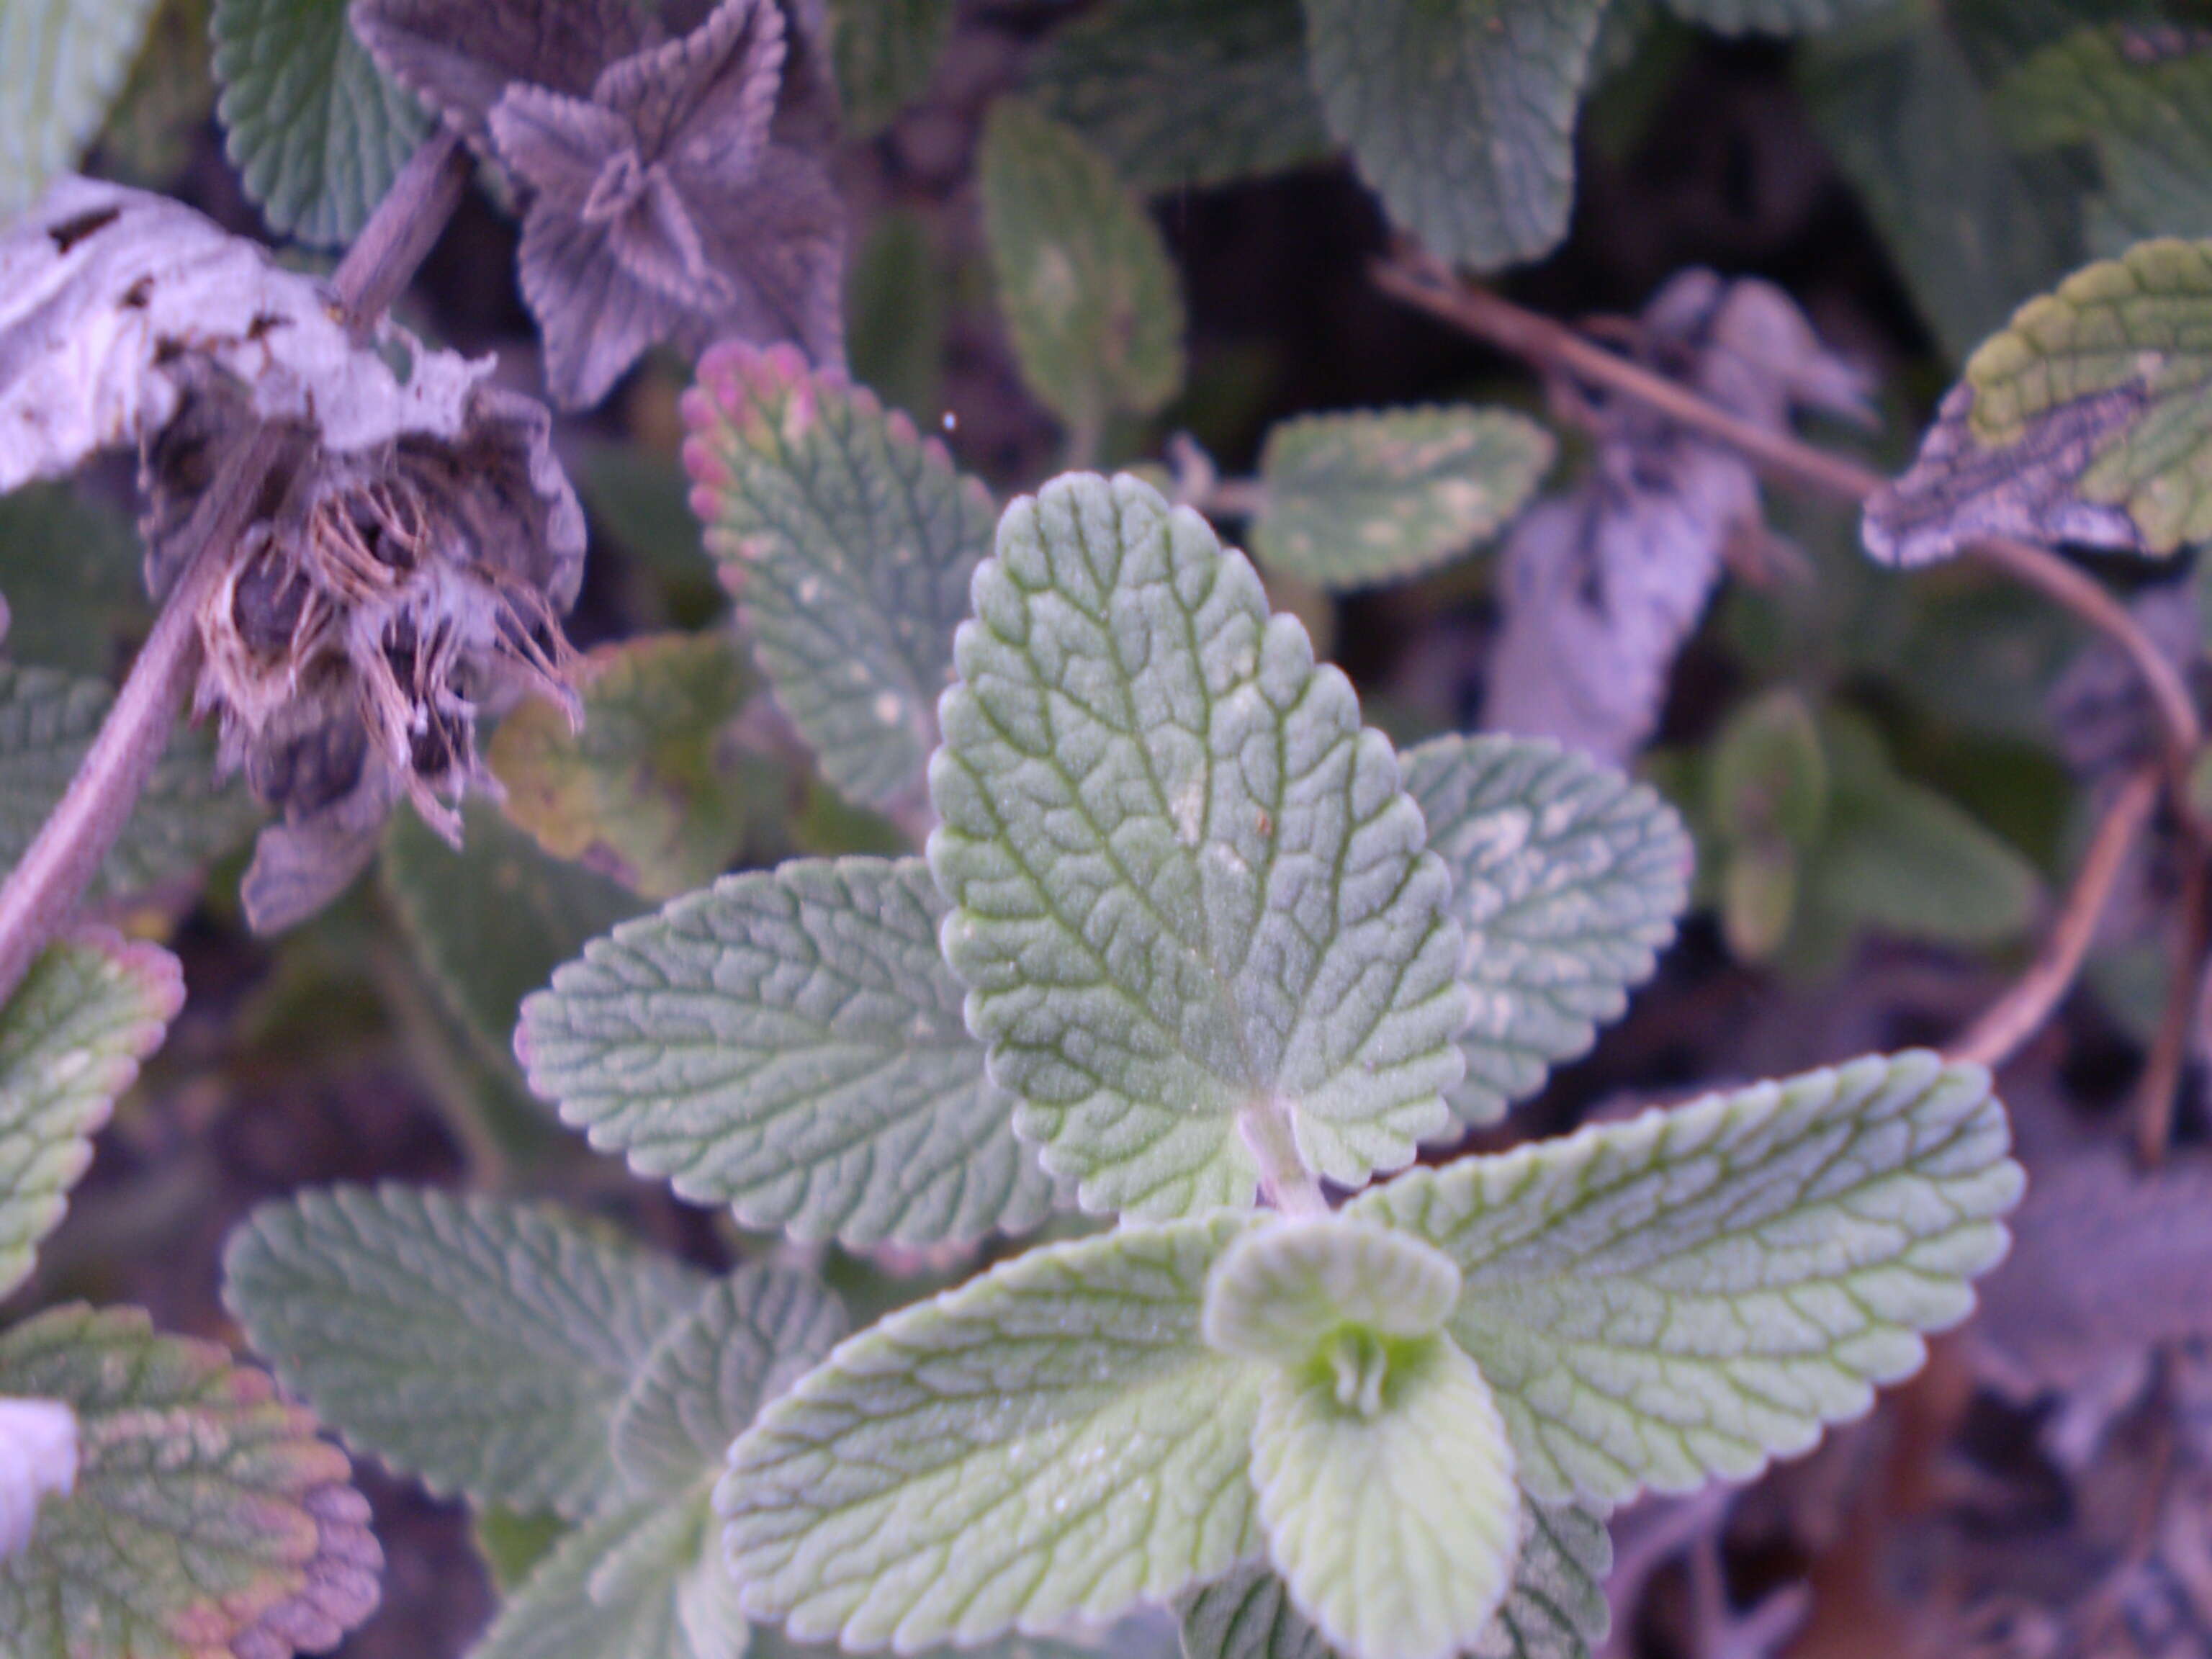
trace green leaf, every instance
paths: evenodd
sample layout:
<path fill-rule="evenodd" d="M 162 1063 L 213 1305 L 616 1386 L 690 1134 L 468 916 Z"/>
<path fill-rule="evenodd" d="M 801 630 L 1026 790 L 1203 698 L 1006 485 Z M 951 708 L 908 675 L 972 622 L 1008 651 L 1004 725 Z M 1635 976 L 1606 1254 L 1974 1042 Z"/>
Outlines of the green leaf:
<path fill-rule="evenodd" d="M 1264 565 L 1340 591 L 1411 575 L 1452 559 L 1493 537 L 1520 512 L 1552 464 L 1557 447 L 1546 428 L 1511 411 L 1458 405 L 1304 416 L 1271 428 L 1260 461 L 1264 506 L 1253 527 L 1253 547 Z"/>
<path fill-rule="evenodd" d="M 784 708 L 834 787 L 861 805 L 890 810 L 918 805 L 927 755 L 937 741 L 935 704 L 949 675 L 952 631 L 967 611 L 969 577 L 988 548 L 993 503 L 982 485 L 957 471 L 942 445 L 921 439 L 909 421 L 834 371 L 811 369 L 793 349 L 724 344 L 706 356 L 684 405 L 695 507 L 757 641 L 758 658 Z"/>
<path fill-rule="evenodd" d="M 1348 1327 L 1386 1339 L 1419 1338 L 1439 1331 L 1460 1297 L 1460 1274 L 1449 1259 L 1413 1237 L 1327 1218 L 1283 1221 L 1248 1233 L 1225 1251 L 1208 1285 L 1203 1325 L 1204 1340 L 1220 1351 L 1290 1368 L 1316 1357 L 1327 1341 Z"/>
<path fill-rule="evenodd" d="M 1805 42 L 1796 56 L 1801 86 L 1819 134 L 1864 206 L 1923 317 L 1951 362 L 1961 362 L 2028 296 L 2053 283 L 2068 268 L 2072 236 L 2070 198 L 2028 167 L 2005 141 L 1966 49 L 1954 36 L 1952 9 L 1915 0 L 1838 33 Z"/>
<path fill-rule="evenodd" d="M 580 458 L 571 465 L 572 476 L 594 523 L 669 586 L 686 590 L 713 587 L 716 567 L 705 551 L 700 523 L 690 509 L 690 480 L 680 465 L 633 444 L 604 441 L 580 446 Z M 594 532 L 592 552 L 596 558 L 604 550 L 604 541 Z"/>
<path fill-rule="evenodd" d="M 156 1049 L 185 999 L 180 969 L 175 959 L 155 945 L 127 943 L 113 934 L 91 932 L 50 945 L 0 1012 L 0 1296 L 12 1294 L 31 1273 L 40 1244 L 63 1218 L 68 1194 L 92 1160 L 92 1138 L 106 1121 L 116 1098 L 134 1082 L 140 1061 Z"/>
<path fill-rule="evenodd" d="M 81 765 L 113 698 L 106 684 L 50 671 L 0 664 L 0 871 L 11 868 L 25 852 Z M 191 872 L 246 841 L 260 815 L 241 791 L 214 785 L 212 747 L 202 736 L 180 736 L 157 766 L 120 838 L 104 865 L 95 891 L 111 895 L 133 893 Z"/>
<path fill-rule="evenodd" d="M 1466 1651 L 1469 1659 L 1590 1659 L 1605 1637 L 1610 1619 L 1604 1584 L 1612 1565 L 1611 1543 L 1601 1520 L 1584 1510 L 1522 1502 L 1522 1528 L 1510 1593 L 1486 1629 Z M 1178 1602 L 1185 1659 L 1328 1659 L 1334 1650 L 1297 1609 L 1280 1578 L 1263 1565 L 1248 1565 Z"/>
<path fill-rule="evenodd" d="M 548 1507 L 572 1517 L 594 1511 L 622 1494 L 608 1440 L 613 1413 L 663 1331 L 691 1311 L 704 1289 L 700 1275 L 544 1206 L 392 1186 L 347 1186 L 262 1206 L 234 1236 L 226 1249 L 224 1297 L 257 1351 L 356 1448 L 420 1478 L 434 1491 L 524 1510 Z"/>
<path fill-rule="evenodd" d="M 1219 1216 L 1032 1251 L 954 1291 L 897 1314 L 842 1346 L 829 1363 L 772 1405 L 732 1449 L 730 1472 L 716 1491 L 732 1562 L 753 1616 L 781 1620 L 797 1640 L 833 1638 L 851 1649 L 975 1641 L 1011 1629 L 1032 1632 L 1110 1619 L 1142 1601 L 1161 1601 L 1255 1553 L 1260 1542 L 1248 1472 L 1258 1389 L 1247 1364 L 1208 1350 L 1199 1334 L 1206 1274 L 1248 1222 Z"/>
<path fill-rule="evenodd" d="M 613 1511 L 570 1533 L 505 1603 L 469 1659 L 738 1659 L 745 1651 L 747 1632 L 734 1587 L 719 1558 L 710 1509 L 703 1493 L 681 1503 L 660 1498 Z"/>
<path fill-rule="evenodd" d="M 112 507 L 62 485 L 31 485 L 0 497 L 0 583 L 12 619 L 3 635 L 6 654 L 16 661 L 95 678 L 107 677 L 118 668 L 126 637 L 143 635 L 150 615 L 141 586 L 139 543 L 128 518 Z"/>
<path fill-rule="evenodd" d="M 1305 69 L 1304 24 L 1298 0 L 1117 0 L 1056 31 L 1030 66 L 1023 88 L 1049 115 L 1077 131 L 1131 187 L 1148 194 L 1218 184 L 1321 161 L 1334 149 Z"/>
<path fill-rule="evenodd" d="M 227 149 L 246 189 L 274 229 L 319 246 L 342 246 L 354 238 L 431 125 L 418 105 L 383 77 L 348 23 L 347 0 L 217 0 L 213 16 L 214 71 L 223 88 L 217 113 L 227 131 Z"/>
<path fill-rule="evenodd" d="M 1410 1161 L 1417 1141 L 1448 1127 L 1442 1097 L 1463 1069 L 1452 1040 L 1468 1011 L 1445 867 L 1432 853 L 1387 739 L 1360 726 L 1357 698 L 1340 672 L 1314 664 L 1310 641 L 1294 618 L 1270 616 L 1257 576 L 1242 554 L 1224 551 L 1204 520 L 1132 478 L 1060 479 L 1009 508 L 955 648 L 960 681 L 940 705 L 947 741 L 932 763 L 931 787 L 944 825 L 930 840 L 932 869 L 956 908 L 942 934 L 947 959 L 968 986 L 967 1024 L 990 1048 L 993 1078 L 1023 1097 L 1016 1127 L 1043 1146 L 1047 1169 L 1080 1181 L 1084 1205 L 1157 1217 L 1251 1201 L 1261 1168 L 1247 1139 L 1293 1140 L 1308 1169 L 1347 1185 Z"/>
<path fill-rule="evenodd" d="M 855 139 L 874 137 L 925 92 L 952 31 L 955 17 L 954 0 L 830 0 L 830 18 L 833 55 L 847 134 Z"/>
<path fill-rule="evenodd" d="M 1347 1207 L 1348 1217 L 1401 1228 L 1435 1244 L 1460 1266 L 1466 1285 L 1449 1330 L 1494 1392 L 1512 1438 L 1522 1490 L 1540 1501 L 1621 1502 L 1640 1490 L 1686 1491 L 1716 1475 L 1738 1480 L 1814 1443 L 1823 1426 L 1865 1412 L 1875 1385 L 1910 1375 L 1925 1357 L 1920 1333 L 1955 1325 L 1973 1305 L 1967 1282 L 2000 1258 L 2022 1176 L 2007 1155 L 2008 1126 L 1984 1070 L 1910 1053 L 1756 1086 L 1441 1170 L 1418 1170 Z"/>
<path fill-rule="evenodd" d="M 1976 538 L 1999 533 L 2046 542 L 2072 541 L 2162 556 L 2212 535 L 2212 242 L 2161 240 L 2140 244 L 2118 259 L 2092 264 L 2020 309 L 2008 326 L 1975 352 L 1911 471 L 1869 501 L 1863 528 L 1867 548 L 1883 562 L 1914 564 L 1949 556 Z"/>
<path fill-rule="evenodd" d="M 473 1040 L 480 1056 L 501 1069 L 513 1066 L 511 1042 L 522 999 L 547 982 L 557 965 L 580 952 L 586 942 L 641 911 L 641 901 L 609 878 L 581 866 L 554 860 L 495 808 L 473 800 L 465 809 L 465 846 L 457 853 L 410 812 L 396 813 L 384 844 L 381 874 L 401 927 L 447 1008 Z"/>
<path fill-rule="evenodd" d="M 1805 902 L 1850 927 L 1873 926 L 1905 937 L 1971 946 L 1995 945 L 2022 933 L 2034 921 L 2042 896 L 2042 883 L 2028 860 L 1950 800 L 1896 774 L 1871 730 L 1858 722 L 1831 720 L 1828 734 L 1835 794 L 1828 834 L 1808 863 Z"/>
<path fill-rule="evenodd" d="M 848 1328 L 844 1310 L 833 1293 L 806 1274 L 763 1263 L 741 1269 L 711 1289 L 693 1314 L 665 1331 L 616 1413 L 611 1429 L 614 1461 L 635 1491 L 673 1493 L 696 1486 L 722 1468 L 731 1444 L 754 1419 L 761 1407 L 821 1362 Z"/>
<path fill-rule="evenodd" d="M 846 351 L 854 380 L 872 388 L 884 404 L 925 422 L 941 417 L 951 282 L 937 247 L 932 222 L 916 208 L 891 208 L 872 214 L 848 266 L 846 287 Z"/>
<path fill-rule="evenodd" d="M 381 1556 L 343 1454 L 322 1438 L 307 1411 L 279 1401 L 267 1376 L 239 1367 L 215 1344 L 156 1335 L 144 1314 L 69 1306 L 40 1314 L 0 1335 L 0 1395 L 60 1400 L 77 1413 L 82 1460 L 73 1494 L 42 1504 L 29 1551 L 0 1565 L 0 1645 L 15 1659 L 207 1659 L 327 1651 L 376 1607 Z"/>
<path fill-rule="evenodd" d="M 1252 1475 L 1270 1557 L 1299 1607 L 1328 1639 L 1363 1659 L 1449 1659 L 1479 1639 L 1508 1595 L 1521 1523 L 1512 1448 L 1490 1389 L 1473 1363 L 1445 1337 L 1364 1347 L 1356 1370 L 1345 1354 L 1267 1376 L 1254 1433 Z"/>
<path fill-rule="evenodd" d="M 75 167 L 125 82 L 149 26 L 154 0 L 9 0 L 0 10 L 0 225 L 28 210 L 55 176 Z"/>
<path fill-rule="evenodd" d="M 1664 0 L 1669 9 L 1687 21 L 1728 33 L 1758 32 L 1778 34 L 1790 34 L 1827 29 L 1858 16 L 1893 5 L 1897 0 Z"/>
<path fill-rule="evenodd" d="M 679 1194 L 696 1202 L 730 1203 L 744 1224 L 861 1244 L 933 1243 L 1036 1225 L 1049 1207 L 1050 1185 L 1011 1130 L 1015 1102 L 988 1080 L 982 1049 L 962 1024 L 962 990 L 937 948 L 945 908 L 921 860 L 792 860 L 774 872 L 736 876 L 593 943 L 526 1006 L 520 1042 L 532 1085 L 602 1150 L 623 1152 L 639 1173 L 668 1178 Z"/>
<path fill-rule="evenodd" d="M 584 864 L 649 898 L 666 899 L 710 881 L 738 857 L 748 834 L 747 785 L 757 786 L 728 752 L 725 732 L 750 693 L 749 677 L 733 639 L 717 634 L 656 635 L 602 647 L 586 657 L 581 684 L 585 725 L 574 731 L 562 711 L 541 698 L 526 702 L 502 721 L 486 752 L 486 763 L 505 789 L 507 814 L 555 859 Z"/>
<path fill-rule="evenodd" d="M 1306 0 L 1311 70 L 1330 127 L 1351 149 L 1361 176 L 1379 193 L 1392 221 L 1448 262 L 1492 269 L 1534 258 L 1553 248 L 1565 233 L 1574 192 L 1574 120 L 1607 0 L 1431 0 L 1381 5 L 1370 0 Z"/>
<path fill-rule="evenodd" d="M 1073 131 L 1019 99 L 1000 99 L 986 121 L 976 164 L 988 244 L 1000 304 L 1026 386 L 1078 435 L 1094 438 L 1109 414 L 1155 415 L 1172 399 L 1182 385 L 1184 313 L 1178 277 L 1158 228 L 1108 162 Z"/>
<path fill-rule="evenodd" d="M 198 137 L 215 112 L 217 94 L 211 67 L 210 20 L 212 0 L 159 0 L 129 78 L 115 100 L 99 140 L 104 176 L 136 187 L 158 189 L 171 184 L 191 161 Z"/>
<path fill-rule="evenodd" d="M 2163 32 L 2115 24 L 2081 29 L 2033 56 L 2000 82 L 1994 107 L 2012 141 L 2032 152 L 2086 144 L 2095 151 L 2103 188 L 2087 203 L 2087 232 L 2091 251 L 2112 255 L 2150 235 L 2212 237 L 2212 43 L 2179 30 Z"/>
<path fill-rule="evenodd" d="M 1534 1092 L 1552 1066 L 1587 1052 L 1598 1026 L 1621 1015 L 1628 990 L 1649 976 L 1686 902 L 1693 851 L 1679 817 L 1652 792 L 1601 764 L 1542 740 L 1495 735 L 1434 739 L 1405 753 L 1404 783 L 1428 824 L 1428 844 L 1452 876 L 1451 908 L 1465 932 L 1459 975 L 1473 991 L 1474 1016 L 1459 1035 L 1467 1074 L 1446 1099 L 1463 1123 L 1494 1121 L 1511 1102 Z"/>
<path fill-rule="evenodd" d="M 496 1505 L 477 1507 L 472 1516 L 471 1538 L 486 1568 L 494 1591 L 502 1599 L 511 1595 L 573 1530 L 558 1516 L 548 1511 L 524 1513 Z"/>
<path fill-rule="evenodd" d="M 1797 691 L 1784 688 L 1753 700 L 1732 713 L 1712 748 L 1707 779 L 1708 811 L 1722 836 L 1735 841 L 1780 841 L 1802 848 L 1816 843 L 1829 824 L 1829 785 L 1826 757 L 1810 709 Z"/>

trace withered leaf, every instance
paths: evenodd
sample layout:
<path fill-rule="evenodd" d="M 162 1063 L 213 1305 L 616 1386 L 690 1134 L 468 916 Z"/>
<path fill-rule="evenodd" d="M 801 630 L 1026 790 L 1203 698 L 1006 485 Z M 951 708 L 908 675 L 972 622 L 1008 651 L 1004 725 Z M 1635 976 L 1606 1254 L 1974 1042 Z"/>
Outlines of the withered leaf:
<path fill-rule="evenodd" d="M 1649 738 L 1657 720 L 1673 660 L 1702 615 L 1731 542 L 1765 533 L 1757 479 L 1738 454 L 1636 408 L 1607 411 L 1595 464 L 1577 490 L 1524 514 L 1504 551 L 1499 592 L 1504 623 L 1491 662 L 1483 723 L 1491 728 L 1547 737 L 1607 760 L 1624 760 Z M 1741 417 L 1771 429 L 1784 429 L 1796 410 L 1811 407 L 1863 419 L 1863 383 L 1856 370 L 1826 351 L 1787 294 L 1755 278 L 1729 282 L 1705 270 L 1679 274 L 1644 310 L 1640 349 L 1648 362 Z"/>
<path fill-rule="evenodd" d="M 149 590 L 168 592 L 188 550 L 182 533 L 201 499 L 262 431 L 284 434 L 283 479 L 233 546 L 197 616 L 204 654 L 194 712 L 220 716 L 219 760 L 278 811 L 246 886 L 249 920 L 266 929 L 298 919 L 356 873 L 392 802 L 403 793 L 447 834 L 459 832 L 450 799 L 478 777 L 474 723 L 532 688 L 566 700 L 569 652 L 558 626 L 580 582 L 585 523 L 550 446 L 550 416 L 533 400 L 487 384 L 492 364 L 424 349 L 394 329 L 384 333 L 407 368 L 349 339 L 313 280 L 276 267 L 265 252 L 164 198 L 72 178 L 0 242 L 0 487 L 70 471 L 98 449 L 130 443 L 140 449 Z"/>
<path fill-rule="evenodd" d="M 350 15 L 355 30 L 383 72 L 433 109 L 481 149 L 489 147 L 489 113 L 512 82 L 528 83 L 579 96 L 586 96 L 603 66 L 648 44 L 650 14 L 635 0 L 355 0 Z"/>
<path fill-rule="evenodd" d="M 495 154 L 530 194 L 521 254 L 522 288 L 545 336 L 547 385 L 556 402 L 575 408 L 598 402 L 647 346 L 666 339 L 695 352 L 718 337 L 798 342 L 813 358 L 836 360 L 842 349 L 842 215 L 826 172 L 816 159 L 770 141 L 786 52 L 783 15 L 771 0 L 725 0 L 692 33 L 615 63 L 599 77 L 589 100 L 529 85 L 511 86 L 489 116 Z"/>

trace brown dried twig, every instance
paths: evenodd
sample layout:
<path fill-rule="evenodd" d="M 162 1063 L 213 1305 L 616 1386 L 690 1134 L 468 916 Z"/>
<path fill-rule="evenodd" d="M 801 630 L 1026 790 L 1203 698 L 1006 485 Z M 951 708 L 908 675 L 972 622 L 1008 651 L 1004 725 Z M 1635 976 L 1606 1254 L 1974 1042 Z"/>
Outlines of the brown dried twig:
<path fill-rule="evenodd" d="M 297 447 L 276 428 L 264 428 L 196 509 L 184 534 L 179 574 L 91 748 L 63 798 L 0 889 L 0 1006 L 11 996 L 40 953 L 70 920 L 126 822 L 166 745 L 200 666 L 201 649 L 196 613 L 220 580 L 228 558 L 272 492 L 289 482 L 278 474 L 300 459 Z M 332 302 L 357 337 L 365 337 L 404 288 L 456 208 L 470 171 L 467 154 L 455 137 L 442 132 L 425 143 L 398 176 L 333 276 Z"/>

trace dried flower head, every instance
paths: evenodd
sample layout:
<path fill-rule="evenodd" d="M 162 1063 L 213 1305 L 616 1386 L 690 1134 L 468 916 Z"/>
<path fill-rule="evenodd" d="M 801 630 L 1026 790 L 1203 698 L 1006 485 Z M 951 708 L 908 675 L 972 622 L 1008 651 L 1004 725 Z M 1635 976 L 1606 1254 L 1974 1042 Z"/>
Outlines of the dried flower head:
<path fill-rule="evenodd" d="M 23 434 L 0 473 L 51 476 L 115 443 L 140 448 L 149 589 L 165 594 L 179 577 L 194 507 L 258 434 L 275 429 L 289 447 L 275 486 L 224 562 L 197 616 L 204 654 L 194 710 L 220 720 L 219 758 L 281 816 L 264 834 L 243 894 L 250 921 L 263 931 L 290 925 L 333 897 L 369 859 L 392 805 L 404 795 L 442 833 L 459 836 L 454 802 L 480 774 L 475 722 L 532 690 L 573 708 L 571 653 L 558 625 L 580 584 L 586 531 L 580 507 L 550 447 L 550 416 L 534 400 L 486 384 L 491 364 L 421 349 L 394 330 L 381 343 L 408 357 L 404 375 L 380 352 L 356 347 L 331 319 L 320 288 L 173 202 L 112 186 L 70 179 L 1 245 L 0 324 L 0 431 Z"/>
<path fill-rule="evenodd" d="M 787 83 L 791 46 L 785 15 L 775 0 L 723 0 L 691 31 L 670 40 L 610 27 L 589 4 L 576 8 L 564 38 L 599 42 L 605 67 L 580 88 L 574 58 L 556 65 L 529 50 L 510 9 L 422 0 L 359 0 L 356 23 L 386 71 L 436 106 L 504 167 L 526 199 L 520 266 L 523 291 L 544 333 L 547 385 L 556 402 L 572 408 L 596 403 L 650 345 L 667 341 L 695 353 L 719 337 L 795 342 L 819 361 L 841 356 L 842 211 L 823 164 L 793 141 L 818 126 L 815 67 Z"/>

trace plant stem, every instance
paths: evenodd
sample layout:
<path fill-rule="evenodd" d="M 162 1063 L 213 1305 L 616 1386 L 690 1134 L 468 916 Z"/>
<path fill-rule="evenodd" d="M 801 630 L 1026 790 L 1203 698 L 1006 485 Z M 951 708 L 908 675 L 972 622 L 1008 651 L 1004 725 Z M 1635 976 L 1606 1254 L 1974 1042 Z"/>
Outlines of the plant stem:
<path fill-rule="evenodd" d="M 2212 867 L 2193 836 L 2185 836 L 2181 909 L 2170 942 L 2168 998 L 2135 1095 L 2134 1113 L 2138 1158 L 2144 1165 L 2154 1167 L 2162 1161 L 2172 1134 L 2177 1099 L 2188 1054 L 2209 940 L 2212 940 L 2212 916 L 2207 916 L 2208 889 L 2212 887 Z"/>
<path fill-rule="evenodd" d="M 1996 1067 L 2003 1065 L 2044 1025 L 2073 984 L 2125 862 L 2159 799 L 2160 780 L 2157 769 L 2147 767 L 2130 776 L 2100 820 L 2061 913 L 2038 958 L 2025 975 L 1946 1050 L 1949 1058 Z"/>
<path fill-rule="evenodd" d="M 49 941 L 65 926 L 125 823 L 162 752 L 201 664 L 197 612 L 220 580 L 230 555 L 264 505 L 295 447 L 278 429 L 264 428 L 196 508 L 182 535 L 181 571 L 102 726 L 62 799 L 0 889 L 0 1005 L 5 1005 Z M 426 142 L 404 169 L 333 276 L 333 301 L 357 337 L 364 337 L 407 282 L 456 207 L 467 175 L 467 159 L 453 135 L 442 132 Z"/>
<path fill-rule="evenodd" d="M 1280 1102 L 1263 1098 L 1245 1107 L 1237 1115 L 1238 1131 L 1259 1164 L 1261 1192 L 1266 1203 L 1287 1215 L 1310 1216 L 1328 1214 L 1329 1207 L 1316 1176 L 1305 1166 L 1297 1147 L 1294 1133 Z"/>
<path fill-rule="evenodd" d="M 1595 343 L 1565 325 L 1517 307 L 1491 292 L 1466 285 L 1430 258 L 1408 252 L 1374 268 L 1374 280 L 1386 292 L 1515 356 L 1566 372 L 1607 388 L 1737 450 L 1765 473 L 1854 504 L 1863 502 L 1887 483 L 1882 475 L 1863 464 L 1741 418 L 1683 386 Z M 2178 781 L 2202 740 L 2201 723 L 2182 676 L 2118 601 L 2089 575 L 2047 550 L 2013 539 L 1994 539 L 1975 544 L 1968 553 L 2060 604 L 2124 651 L 2151 695 L 2164 733 L 2172 778 Z"/>

